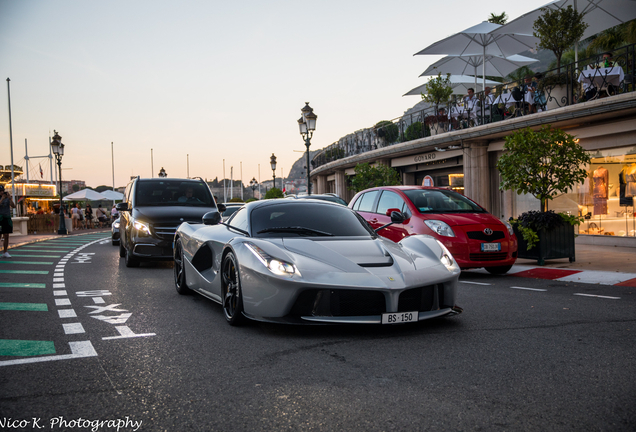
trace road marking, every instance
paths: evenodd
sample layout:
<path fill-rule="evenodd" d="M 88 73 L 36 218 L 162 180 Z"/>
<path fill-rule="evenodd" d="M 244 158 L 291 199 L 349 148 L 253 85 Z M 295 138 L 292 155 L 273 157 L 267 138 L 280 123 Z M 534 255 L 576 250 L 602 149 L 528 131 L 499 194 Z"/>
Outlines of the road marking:
<path fill-rule="evenodd" d="M 53 288 L 65 288 L 65 284 L 63 283 L 53 283 Z"/>
<path fill-rule="evenodd" d="M 109 340 L 129 338 L 153 336 L 157 334 L 154 333 L 138 334 L 133 333 L 128 326 L 115 326 L 116 330 L 120 333 L 120 336 L 102 337 L 102 340 Z"/>
<path fill-rule="evenodd" d="M 482 285 L 486 285 L 488 286 L 492 284 L 488 283 L 484 283 L 468 281 L 460 281 L 458 282 L 468 284 Z"/>
<path fill-rule="evenodd" d="M 544 292 L 548 290 L 544 289 L 540 289 L 530 288 L 524 287 L 512 286 L 510 288 L 515 289 L 526 290 L 535 291 Z"/>
<path fill-rule="evenodd" d="M 44 283 L 8 283 L 4 282 L 6 283 L 0 283 L 0 288 L 46 288 L 46 284 Z"/>
<path fill-rule="evenodd" d="M 48 361 L 52 361 L 72 359 L 91 357 L 96 357 L 97 354 L 90 341 L 79 341 L 77 342 L 69 342 L 69 344 L 72 354 L 68 355 L 63 355 L 39 357 L 34 357 L 25 359 L 21 359 L 5 361 L 0 361 L 0 366 L 8 366 L 12 365 L 34 363 Z"/>
<path fill-rule="evenodd" d="M 70 306 L 71 304 L 71 303 L 70 299 L 55 299 L 55 305 L 58 306 Z"/>
<path fill-rule="evenodd" d="M 39 258 L 59 258 L 62 256 L 60 255 L 34 255 L 22 254 L 18 254 L 11 252 L 12 257 L 20 257 Z"/>
<path fill-rule="evenodd" d="M 75 309 L 59 309 L 58 312 L 59 317 L 62 318 L 76 318 L 77 316 L 75 311 L 73 310 Z"/>
<path fill-rule="evenodd" d="M 574 293 L 573 295 L 589 297 L 603 298 L 606 299 L 612 299 L 617 300 L 622 298 L 620 297 L 605 296 L 599 295 L 595 295 L 579 293 Z"/>
<path fill-rule="evenodd" d="M 11 260 L 13 261 L 0 261 L 0 263 L 20 264 L 25 265 L 51 265 L 54 263 L 52 262 L 46 262 L 26 261 L 15 261 Z"/>
<path fill-rule="evenodd" d="M 53 293 L 54 296 L 65 296 L 67 295 L 67 291 L 65 290 L 54 290 Z"/>
<path fill-rule="evenodd" d="M 45 275 L 49 273 L 49 271 L 33 270 L 0 270 L 0 273 L 9 274 L 41 274 Z"/>
<path fill-rule="evenodd" d="M 54 342 L 50 341 L 19 340 L 0 340 L 0 356 L 32 356 L 48 354 L 56 354 Z"/>
<path fill-rule="evenodd" d="M 0 305 L 0 310 L 11 311 L 48 311 L 48 306 L 44 303 L 16 303 L 2 302 Z"/>
<path fill-rule="evenodd" d="M 85 333 L 85 331 L 81 323 L 69 323 L 67 324 L 63 324 L 63 328 L 65 332 L 65 334 L 76 334 Z"/>

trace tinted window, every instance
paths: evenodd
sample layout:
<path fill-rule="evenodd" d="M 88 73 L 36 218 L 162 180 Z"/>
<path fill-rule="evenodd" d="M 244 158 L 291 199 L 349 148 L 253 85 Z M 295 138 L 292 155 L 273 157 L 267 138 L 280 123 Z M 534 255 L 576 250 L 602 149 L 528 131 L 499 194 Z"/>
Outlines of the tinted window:
<path fill-rule="evenodd" d="M 393 209 L 397 208 L 400 212 L 404 210 L 404 201 L 397 193 L 389 191 L 383 191 L 379 201 L 377 209 L 377 213 L 382 214 L 386 214 L 387 210 L 393 208 Z"/>
<path fill-rule="evenodd" d="M 442 190 L 408 190 L 404 192 L 421 214 L 422 213 L 482 213 L 486 211 L 462 195 L 455 192 Z"/>
<path fill-rule="evenodd" d="M 243 207 L 239 207 L 239 209 L 228 222 L 229 225 L 245 231 L 249 229 L 248 228 L 247 210 Z"/>
<path fill-rule="evenodd" d="M 229 217 L 241 208 L 241 206 L 227 206 L 225 211 L 223 212 L 222 216 L 225 217 Z"/>
<path fill-rule="evenodd" d="M 336 236 L 363 236 L 368 237 L 372 234 L 362 223 L 359 217 L 347 207 L 330 204 L 311 203 L 300 201 L 293 201 L 289 203 L 260 207 L 253 210 L 251 216 L 251 234 L 256 237 L 287 237 L 331 235 Z M 270 228 L 296 228 L 287 232 L 283 229 L 276 232 L 258 233 Z M 306 232 L 298 229 L 298 228 L 307 228 Z M 312 232 L 312 230 L 320 232 L 318 233 Z"/>
<path fill-rule="evenodd" d="M 345 206 L 348 204 L 343 199 L 336 196 L 326 195 L 308 195 L 299 197 L 296 198 L 303 199 L 315 199 L 328 201 L 337 203 Z"/>
<path fill-rule="evenodd" d="M 202 182 L 188 181 L 173 180 L 169 181 L 138 181 L 135 194 L 135 205 L 144 206 L 159 206 L 163 205 L 168 206 L 202 206 L 215 207 L 210 191 L 206 184 Z"/>
<path fill-rule="evenodd" d="M 358 200 L 360 203 L 356 202 L 356 210 L 366 212 L 374 212 L 373 205 L 379 192 L 380 191 L 371 191 L 366 193 Z"/>

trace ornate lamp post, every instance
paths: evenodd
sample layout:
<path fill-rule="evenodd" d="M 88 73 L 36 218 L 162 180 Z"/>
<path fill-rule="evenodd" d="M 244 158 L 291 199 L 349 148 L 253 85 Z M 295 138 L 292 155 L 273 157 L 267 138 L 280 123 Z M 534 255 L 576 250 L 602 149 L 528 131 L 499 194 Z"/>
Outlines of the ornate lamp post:
<path fill-rule="evenodd" d="M 275 188 L 275 179 L 276 161 L 276 157 L 273 152 L 272 155 L 270 158 L 270 162 L 271 168 L 273 172 L 273 188 Z"/>
<path fill-rule="evenodd" d="M 51 144 L 51 148 L 52 152 L 55 156 L 59 171 L 59 183 L 60 205 L 60 222 L 58 232 L 58 234 L 63 235 L 68 234 L 65 224 L 64 215 L 64 211 L 62 197 L 62 169 L 61 171 L 62 158 L 64 154 L 64 145 L 61 141 L 61 136 L 54 130 L 55 135 L 52 138 Z"/>
<path fill-rule="evenodd" d="M 258 181 L 253 177 L 250 181 L 249 185 L 253 192 L 253 198 L 255 198 L 255 190 L 258 186 Z"/>
<path fill-rule="evenodd" d="M 306 164 L 307 170 L 307 189 L 308 195 L 311 195 L 310 168 L 310 141 L 313 135 L 316 125 L 317 116 L 306 101 L 306 105 L 301 110 L 302 115 L 298 122 L 301 136 L 303 137 L 307 151 L 307 160 Z"/>

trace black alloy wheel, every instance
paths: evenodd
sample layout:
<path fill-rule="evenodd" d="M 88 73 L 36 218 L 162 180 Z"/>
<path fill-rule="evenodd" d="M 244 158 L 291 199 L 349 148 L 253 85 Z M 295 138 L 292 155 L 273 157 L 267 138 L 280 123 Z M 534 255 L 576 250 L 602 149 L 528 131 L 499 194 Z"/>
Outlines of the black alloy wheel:
<path fill-rule="evenodd" d="M 508 265 L 506 266 L 486 267 L 485 268 L 490 274 L 497 275 L 502 275 L 508 272 L 512 267 L 512 265 Z"/>
<path fill-rule="evenodd" d="M 224 314 L 228 323 L 233 326 L 242 325 L 245 321 L 245 317 L 242 313 L 243 309 L 242 295 L 238 262 L 234 254 L 230 251 L 223 259 L 221 270 L 222 284 L 222 297 Z"/>
<path fill-rule="evenodd" d="M 190 293 L 190 289 L 187 287 L 184 266 L 184 256 L 182 244 L 181 239 L 177 239 L 175 243 L 174 252 L 174 277 L 176 290 L 179 294 L 184 295 Z"/>

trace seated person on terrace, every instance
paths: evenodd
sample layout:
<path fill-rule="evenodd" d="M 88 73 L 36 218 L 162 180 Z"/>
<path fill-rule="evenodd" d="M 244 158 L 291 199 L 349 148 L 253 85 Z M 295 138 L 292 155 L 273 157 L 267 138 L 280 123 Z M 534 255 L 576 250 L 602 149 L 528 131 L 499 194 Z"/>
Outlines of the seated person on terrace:
<path fill-rule="evenodd" d="M 474 110 L 475 108 L 478 104 L 478 100 L 476 96 L 474 94 L 474 89 L 472 88 L 468 88 L 467 90 L 468 94 L 464 97 L 464 105 L 466 110 Z"/>
<path fill-rule="evenodd" d="M 524 78 L 524 83 L 522 89 L 525 95 L 529 93 L 529 98 L 524 99 L 527 101 L 529 100 L 533 102 L 528 104 L 528 113 L 537 113 L 537 108 L 535 100 L 535 95 L 537 88 L 537 84 L 532 79 L 532 75 L 526 75 Z"/>
<path fill-rule="evenodd" d="M 601 55 L 601 59 L 598 63 L 594 64 L 588 65 L 588 69 L 609 68 L 613 67 L 614 66 L 614 62 L 612 60 L 613 54 L 610 52 L 606 52 Z"/>
<path fill-rule="evenodd" d="M 607 97 L 611 95 L 615 95 L 617 91 L 616 87 L 608 82 L 603 82 L 600 86 L 597 82 L 595 86 L 584 82 L 584 91 L 586 95 L 586 100 L 591 100 L 596 97 L 601 98 Z M 588 70 L 593 69 L 612 68 L 616 65 L 612 60 L 613 56 L 611 52 L 606 52 L 602 54 L 601 61 L 595 64 L 588 65 Z M 600 76 L 604 76 L 603 72 L 599 71 Z M 605 77 L 609 74 L 605 71 Z"/>

